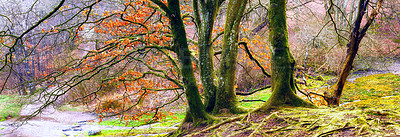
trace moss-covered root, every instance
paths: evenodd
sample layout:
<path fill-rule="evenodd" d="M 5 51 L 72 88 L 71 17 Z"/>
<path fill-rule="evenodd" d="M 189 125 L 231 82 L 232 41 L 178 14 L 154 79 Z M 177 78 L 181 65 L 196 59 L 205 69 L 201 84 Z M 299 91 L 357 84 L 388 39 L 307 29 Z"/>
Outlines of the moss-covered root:
<path fill-rule="evenodd" d="M 266 103 L 262 104 L 264 105 L 258 109 L 254 110 L 257 111 L 265 113 L 269 113 L 269 112 L 274 109 L 278 109 L 286 106 L 297 107 L 316 108 L 317 108 L 315 105 L 309 102 L 302 99 L 296 95 L 292 93 L 288 92 L 290 94 L 283 95 L 279 95 L 281 94 L 274 92 L 276 93 L 273 93 Z"/>
<path fill-rule="evenodd" d="M 182 136 L 195 129 L 200 126 L 201 127 L 206 126 L 211 124 L 215 121 L 219 121 L 220 119 L 209 114 L 205 114 L 205 118 L 199 119 L 193 119 L 193 118 L 189 112 L 187 112 L 185 117 L 183 121 L 177 130 L 174 131 L 168 134 L 167 136 L 171 136 L 174 137 L 178 136 Z"/>

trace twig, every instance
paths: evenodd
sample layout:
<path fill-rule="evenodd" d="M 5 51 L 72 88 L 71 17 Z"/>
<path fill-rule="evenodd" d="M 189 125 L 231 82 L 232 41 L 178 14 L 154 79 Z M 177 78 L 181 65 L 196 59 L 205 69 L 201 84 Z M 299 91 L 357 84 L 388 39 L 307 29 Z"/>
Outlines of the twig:
<path fill-rule="evenodd" d="M 284 126 L 274 129 L 263 132 L 265 133 L 270 133 L 278 131 L 288 127 L 290 125 L 285 125 L 287 126 Z"/>
<path fill-rule="evenodd" d="M 244 93 L 240 92 L 239 93 L 237 90 L 236 95 L 245 96 L 251 95 L 257 92 L 271 87 L 271 85 L 267 85 L 267 86 L 257 89 L 253 91 Z"/>
<path fill-rule="evenodd" d="M 341 131 L 353 128 L 357 128 L 355 127 L 342 127 L 344 128 L 340 128 L 332 130 L 331 130 L 327 132 L 322 133 L 316 137 L 320 137 L 332 134 L 337 131 Z"/>

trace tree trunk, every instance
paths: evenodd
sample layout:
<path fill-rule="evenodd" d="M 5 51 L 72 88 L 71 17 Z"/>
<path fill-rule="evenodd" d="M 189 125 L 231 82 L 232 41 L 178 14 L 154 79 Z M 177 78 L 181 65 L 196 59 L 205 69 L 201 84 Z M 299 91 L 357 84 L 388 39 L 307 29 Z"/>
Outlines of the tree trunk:
<path fill-rule="evenodd" d="M 237 103 L 235 91 L 236 73 L 236 65 L 238 53 L 238 38 L 240 22 L 245 8 L 248 0 L 231 0 L 228 4 L 226 20 L 224 30 L 223 44 L 221 58 L 222 58 L 220 66 L 220 71 L 218 87 L 217 98 L 214 110 L 215 113 L 219 113 L 223 111 L 227 110 L 233 113 L 240 113 L 245 112 L 237 107 Z"/>
<path fill-rule="evenodd" d="M 184 25 L 181 17 L 179 0 L 168 0 L 168 8 L 171 13 L 167 14 L 170 21 L 172 33 L 173 35 L 174 49 L 177 54 L 180 64 L 185 93 L 188 104 L 188 107 L 184 122 L 191 122 L 196 123 L 201 122 L 210 118 L 210 117 L 206 112 L 203 104 L 201 100 L 199 92 L 194 74 L 190 52 L 188 47 Z"/>
<path fill-rule="evenodd" d="M 270 0 L 270 12 L 268 17 L 270 22 L 269 33 L 269 38 L 271 46 L 271 70 L 272 68 L 271 85 L 272 94 L 266 103 L 262 106 L 261 111 L 268 111 L 272 108 L 282 106 L 284 105 L 300 107 L 310 107 L 314 106 L 314 105 L 302 99 L 295 94 L 294 70 L 295 62 L 294 58 L 289 49 L 288 38 L 288 34 L 286 18 L 286 0 Z"/>
<path fill-rule="evenodd" d="M 338 106 L 340 103 L 340 99 L 346 80 L 349 75 L 351 70 L 353 67 L 352 65 L 355 57 L 358 51 L 359 45 L 363 37 L 365 36 L 366 32 L 378 13 L 377 11 L 378 11 L 383 1 L 384 0 L 379 0 L 378 3 L 377 8 L 372 12 L 370 17 L 368 18 L 367 22 L 361 30 L 360 29 L 362 18 L 364 16 L 365 12 L 367 9 L 369 0 L 360 0 L 358 8 L 358 13 L 356 19 L 354 23 L 354 27 L 350 36 L 350 41 L 347 45 L 348 49 L 348 51 L 345 62 L 340 73 L 339 78 L 335 86 L 333 95 L 326 98 L 326 100 L 329 106 Z"/>
<path fill-rule="evenodd" d="M 205 94 L 205 101 L 204 101 L 206 112 L 212 112 L 214 108 L 216 99 L 217 86 L 217 79 L 214 67 L 213 57 L 214 53 L 213 45 L 211 40 L 213 27 L 214 26 L 215 18 L 219 9 L 218 0 L 213 1 L 206 1 L 206 3 L 200 3 L 202 14 L 201 13 L 202 18 L 201 22 L 199 15 L 195 17 L 199 19 L 198 25 L 199 23 L 199 53 L 200 71 L 201 81 L 203 85 L 203 89 Z M 198 3 L 195 0 L 194 3 Z"/>

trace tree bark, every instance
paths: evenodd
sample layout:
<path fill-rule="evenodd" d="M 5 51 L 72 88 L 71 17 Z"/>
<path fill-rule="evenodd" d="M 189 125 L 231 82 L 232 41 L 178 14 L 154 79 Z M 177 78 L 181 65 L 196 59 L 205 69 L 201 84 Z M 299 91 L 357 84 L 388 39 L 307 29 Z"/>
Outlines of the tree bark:
<path fill-rule="evenodd" d="M 168 11 L 167 15 L 170 20 L 171 28 L 173 36 L 174 49 L 177 54 L 179 60 L 186 97 L 188 105 L 187 113 L 186 114 L 184 123 L 187 122 L 191 122 L 196 123 L 201 122 L 210 118 L 210 116 L 206 113 L 204 105 L 201 100 L 199 92 L 196 81 L 192 64 L 191 55 L 188 47 L 185 29 L 181 16 L 179 0 L 168 0 Z"/>
<path fill-rule="evenodd" d="M 271 77 L 271 85 L 272 95 L 267 101 L 261 108 L 261 111 L 268 111 L 273 108 L 286 105 L 298 107 L 313 107 L 314 105 L 302 99 L 295 94 L 296 90 L 295 88 L 294 75 L 294 71 L 295 62 L 294 58 L 289 49 L 288 38 L 287 22 L 286 15 L 286 0 L 270 0 L 270 12 L 268 17 L 270 22 L 269 33 L 269 39 L 271 46 L 271 70 L 272 68 Z"/>
<path fill-rule="evenodd" d="M 236 65 L 238 53 L 238 38 L 240 22 L 245 8 L 248 0 L 231 0 L 228 4 L 227 13 L 224 30 L 223 42 L 221 58 L 222 58 L 220 66 L 220 73 L 218 81 L 218 91 L 216 95 L 217 97 L 216 103 L 213 112 L 218 113 L 224 110 L 228 110 L 232 113 L 240 113 L 245 112 L 237 107 L 237 102 L 234 88 L 236 83 Z"/>
<path fill-rule="evenodd" d="M 201 81 L 203 85 L 203 89 L 205 94 L 205 101 L 204 101 L 206 112 L 212 112 L 214 108 L 216 99 L 217 86 L 217 77 L 214 68 L 213 56 L 214 54 L 213 44 L 211 39 L 212 37 L 212 32 L 214 25 L 215 20 L 219 7 L 218 0 L 208 1 L 204 3 L 200 3 L 201 10 L 202 14 L 200 16 L 202 16 L 202 21 L 197 13 L 196 18 L 200 19 L 197 23 L 199 27 L 199 51 L 200 73 Z M 195 0 L 193 3 L 195 8 L 197 8 L 195 4 L 199 1 Z M 194 11 L 197 12 L 199 11 Z"/>

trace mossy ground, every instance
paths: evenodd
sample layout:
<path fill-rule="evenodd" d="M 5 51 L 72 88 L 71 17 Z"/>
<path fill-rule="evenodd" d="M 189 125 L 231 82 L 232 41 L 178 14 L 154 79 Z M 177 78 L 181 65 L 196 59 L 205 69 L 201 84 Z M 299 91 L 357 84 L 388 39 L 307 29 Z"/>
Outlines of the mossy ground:
<path fill-rule="evenodd" d="M 317 109 L 301 108 L 286 108 L 267 114 L 251 113 L 239 120 L 230 122 L 219 127 L 196 135 L 194 136 L 276 136 L 326 136 L 330 135 L 335 136 L 393 136 L 400 135 L 400 120 L 399 111 L 395 111 L 382 109 L 366 109 L 350 107 L 342 107 L 332 108 L 322 107 Z"/>
<path fill-rule="evenodd" d="M 20 96 L 12 95 L 0 95 L 0 121 L 2 121 L 10 118 L 17 117 L 19 112 L 21 109 L 23 105 L 23 104 L 22 100 Z"/>
<path fill-rule="evenodd" d="M 204 136 L 400 136 L 400 110 L 399 105 L 400 95 L 398 94 L 400 85 L 400 76 L 392 74 L 377 74 L 356 79 L 352 82 L 348 82 L 344 90 L 342 98 L 343 102 L 351 102 L 336 108 L 330 108 L 322 106 L 316 109 L 302 108 L 284 108 L 279 110 L 273 111 L 269 114 L 251 113 L 244 115 L 240 115 L 239 119 L 231 121 L 209 130 L 204 130 L 209 127 L 199 127 L 189 132 L 185 135 Z M 249 96 L 241 97 L 237 99 L 255 100 L 257 99 L 266 100 L 270 97 L 270 90 L 264 90 Z M 169 126 L 178 123 L 182 120 L 184 115 L 177 114 L 173 118 L 168 117 L 161 123 L 157 126 Z M 244 108 L 253 109 L 263 105 L 260 100 L 255 102 L 240 102 L 239 106 Z M 323 82 L 311 81 L 310 84 L 314 91 L 320 92 L 325 89 L 320 87 Z M 107 131 L 100 136 L 122 135 L 125 131 Z M 143 131 L 141 134 L 152 134 L 152 132 Z M 239 115 L 231 115 L 234 117 Z"/>
<path fill-rule="evenodd" d="M 389 73 L 385 74 L 379 74 L 371 75 L 355 79 L 354 82 L 347 82 L 344 89 L 342 98 L 341 99 L 342 102 L 348 102 L 356 100 L 365 100 L 376 99 L 381 97 L 397 95 L 400 95 L 400 76 Z"/>
<path fill-rule="evenodd" d="M 193 131 L 187 135 L 204 136 L 400 136 L 400 109 L 399 105 L 400 99 L 399 91 L 400 83 L 400 75 L 388 74 L 379 74 L 358 78 L 352 82 L 348 82 L 343 92 L 343 102 L 349 102 L 339 107 L 333 108 L 322 106 L 316 109 L 302 108 L 284 108 L 279 110 L 273 111 L 269 114 L 251 113 L 238 120 L 226 123 L 216 128 L 204 131 L 205 127 Z M 329 89 L 328 86 L 321 88 L 323 82 L 313 81 L 309 81 L 310 86 L 314 88 L 312 91 L 320 93 L 324 90 Z M 243 106 L 252 107 L 257 106 L 258 103 Z M 254 96 L 260 98 L 259 94 Z"/>

